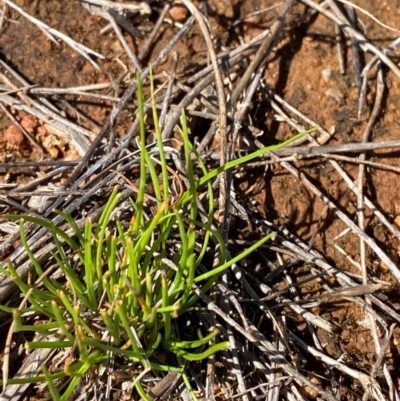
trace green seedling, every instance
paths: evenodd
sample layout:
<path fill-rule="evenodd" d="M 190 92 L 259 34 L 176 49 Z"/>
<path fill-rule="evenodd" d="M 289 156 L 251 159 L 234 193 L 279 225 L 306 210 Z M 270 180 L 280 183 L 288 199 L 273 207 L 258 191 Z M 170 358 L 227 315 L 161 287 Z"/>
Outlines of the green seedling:
<path fill-rule="evenodd" d="M 112 217 L 121 196 L 117 187 L 113 190 L 98 221 L 87 220 L 82 229 L 67 211 L 57 211 L 70 228 L 65 232 L 48 219 L 29 216 L 9 215 L 9 219 L 19 220 L 22 243 L 38 277 L 42 277 L 39 284 L 24 282 L 12 264 L 0 267 L 1 272 L 12 279 L 28 301 L 26 307 L 20 309 L 0 306 L 0 310 L 13 314 L 13 332 L 36 332 L 36 338 L 26 343 L 26 349 L 50 349 L 63 351 L 70 355 L 64 366 L 56 369 L 44 366 L 39 376 L 26 378 L 8 378 L 8 384 L 47 382 L 49 393 L 53 400 L 65 401 L 69 399 L 84 376 L 90 372 L 98 371 L 109 363 L 112 356 L 117 356 L 131 366 L 135 366 L 132 376 L 145 369 L 183 372 L 185 361 L 200 361 L 227 347 L 229 343 L 217 339 L 219 332 L 204 333 L 192 341 L 180 340 L 176 330 L 175 319 L 197 305 L 198 296 L 194 290 L 208 291 L 223 272 L 258 248 L 271 238 L 272 234 L 266 236 L 249 248 L 227 261 L 225 242 L 213 225 L 214 199 L 212 181 L 218 174 L 285 146 L 311 131 L 300 134 L 281 144 L 269 147 L 230 162 L 209 172 L 191 144 L 185 114 L 181 118 L 181 131 L 185 167 L 189 185 L 176 199 L 172 199 L 171 181 L 177 178 L 168 166 L 163 144 L 154 97 L 153 80 L 151 84 L 153 118 L 159 151 L 157 164 L 146 147 L 144 100 L 141 82 L 138 76 L 138 111 L 140 119 L 140 178 L 137 196 L 132 201 L 132 218 L 128 227 Z M 26 221 L 50 229 L 55 247 L 49 258 L 62 273 L 62 278 L 55 279 L 46 275 L 30 246 L 25 231 Z M 220 264 L 202 274 L 199 270 L 208 249 L 218 247 Z M 198 208 L 199 191 L 207 191 L 206 221 L 200 219 Z M 149 182 L 154 189 L 155 202 L 151 213 L 146 201 L 146 188 Z M 161 364 L 156 356 L 160 351 L 167 354 L 169 362 Z M 147 399 L 139 380 L 135 380 L 136 389 L 143 399 Z M 184 381 L 190 390 L 189 378 L 184 374 Z M 172 237 L 176 241 L 173 250 L 171 243 Z M 34 323 L 39 319 L 44 323 L 38 325 Z"/>

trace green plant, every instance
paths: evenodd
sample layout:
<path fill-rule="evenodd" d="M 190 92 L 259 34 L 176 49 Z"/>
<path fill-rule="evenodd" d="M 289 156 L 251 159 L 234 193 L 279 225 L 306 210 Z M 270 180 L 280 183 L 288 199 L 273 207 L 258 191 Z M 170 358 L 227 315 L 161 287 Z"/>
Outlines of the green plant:
<path fill-rule="evenodd" d="M 68 400 L 82 377 L 92 369 L 103 365 L 113 356 L 118 356 L 141 371 L 155 370 L 183 372 L 184 361 L 199 361 L 228 346 L 227 342 L 220 342 L 210 346 L 206 346 L 219 332 L 198 333 L 198 338 L 191 341 L 181 341 L 174 329 L 173 320 L 195 306 L 199 298 L 194 291 L 195 286 L 206 292 L 218 278 L 219 274 L 266 242 L 272 235 L 267 236 L 231 260 L 227 260 L 224 241 L 213 227 L 214 200 L 211 180 L 221 172 L 288 144 L 306 133 L 301 134 L 282 144 L 260 150 L 209 172 L 190 143 L 185 115 L 181 119 L 181 131 L 185 164 L 189 186 L 172 202 L 170 196 L 171 180 L 177 177 L 170 172 L 164 152 L 152 88 L 153 117 L 159 150 L 160 174 L 145 145 L 144 102 L 141 84 L 138 78 L 138 92 L 140 123 L 140 181 L 136 199 L 131 201 L 133 213 L 130 223 L 126 225 L 112 217 L 120 198 L 118 188 L 114 189 L 98 221 L 87 220 L 83 230 L 79 228 L 73 217 L 64 211 L 57 211 L 73 231 L 72 237 L 48 219 L 10 214 L 7 218 L 20 220 L 21 240 L 38 276 L 42 278 L 39 285 L 25 283 L 10 262 L 7 268 L 0 266 L 1 272 L 13 279 L 28 301 L 28 307 L 19 309 L 0 308 L 13 314 L 13 332 L 37 332 L 36 339 L 25 344 L 28 349 L 46 348 L 67 350 L 70 354 L 62 369 L 51 372 L 45 367 L 42 375 L 32 378 L 9 379 L 8 383 L 46 382 L 53 399 Z M 63 280 L 47 277 L 28 244 L 24 226 L 26 221 L 48 228 L 52 233 L 56 250 L 50 256 L 62 273 Z M 220 253 L 220 265 L 206 272 L 200 273 L 199 268 L 208 249 L 217 245 Z M 205 222 L 200 220 L 198 208 L 198 193 L 206 186 L 208 206 Z M 150 218 L 145 192 L 149 179 L 154 191 L 156 203 Z M 157 349 L 167 353 L 174 364 L 160 363 L 155 357 Z M 143 399 L 147 398 L 139 380 L 135 380 L 135 387 Z M 203 176 L 196 178 L 194 159 L 200 167 Z M 180 243 L 171 251 L 171 239 L 178 237 Z M 40 325 L 33 324 L 36 317 L 47 322 Z"/>

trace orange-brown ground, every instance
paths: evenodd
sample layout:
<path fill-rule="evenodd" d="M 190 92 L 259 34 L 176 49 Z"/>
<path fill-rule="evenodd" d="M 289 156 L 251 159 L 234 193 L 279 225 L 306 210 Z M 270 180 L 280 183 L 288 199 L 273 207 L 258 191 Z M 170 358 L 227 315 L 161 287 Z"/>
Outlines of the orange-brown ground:
<path fill-rule="evenodd" d="M 292 23 L 285 33 L 266 69 L 265 82 L 288 102 L 322 126 L 335 131 L 334 144 L 361 141 L 374 100 L 375 76 L 371 75 L 367 104 L 360 121 L 357 121 L 357 89 L 355 85 L 350 47 L 346 55 L 346 74 L 340 74 L 336 55 L 334 26 L 321 16 L 299 21 L 294 13 Z M 320 220 L 322 224 L 313 244 L 337 268 L 359 274 L 358 270 L 334 247 L 334 242 L 359 262 L 359 238 L 350 233 L 335 242 L 334 238 L 346 228 L 343 222 L 324 210 L 325 205 L 282 168 L 276 165 L 273 173 L 258 177 L 258 191 L 249 195 L 257 204 L 258 210 L 269 219 L 284 224 L 306 242 L 311 238 Z M 32 84 L 49 87 L 68 87 L 93 84 L 108 81 L 109 77 L 96 69 L 65 44 L 56 46 L 35 27 L 12 11 L 13 21 L 5 22 L 0 35 L 0 56 Z M 105 56 L 105 60 L 98 60 L 103 69 L 116 78 L 124 72 L 123 64 L 130 63 L 112 31 L 99 36 L 99 30 L 105 25 L 104 21 L 82 10 L 76 1 L 49 0 L 45 1 L 17 0 L 17 4 L 32 15 Z M 359 323 L 365 318 L 364 312 L 353 303 L 346 302 L 322 308 L 321 313 L 340 328 L 340 335 L 330 337 L 322 330 L 318 330 L 319 339 L 327 354 L 335 358 L 347 353 L 353 367 L 366 371 L 373 363 L 373 344 L 370 332 Z M 231 21 L 247 13 L 273 5 L 276 0 L 244 1 L 209 1 L 209 19 L 215 35 L 222 44 L 238 43 L 238 34 L 248 40 L 265 28 L 274 17 L 274 12 L 248 18 L 235 29 L 226 30 Z M 367 168 L 365 192 L 378 208 L 393 222 L 400 214 L 400 180 L 397 173 L 371 168 Z M 356 198 L 328 161 L 313 160 L 297 164 L 320 188 L 353 217 L 356 212 Z M 390 71 L 385 70 L 385 87 L 384 104 L 377 123 L 372 131 L 372 141 L 397 140 L 400 126 L 400 80 Z M 35 148 L 13 131 L 12 124 L 5 114 L 0 110 L 0 162 L 13 160 L 17 161 L 38 160 L 42 157 Z M 49 134 L 40 123 L 16 112 L 17 117 L 30 127 L 28 131 L 48 153 L 58 159 L 73 159 L 79 156 L 64 142 L 46 144 Z M 181 66 L 204 60 L 207 49 L 197 27 L 176 46 Z M 397 0 L 380 1 L 358 0 L 354 2 L 365 8 L 385 24 L 399 29 L 400 8 Z M 400 254 L 400 243 L 383 228 L 370 211 L 366 210 L 367 231 L 398 264 Z M 255 125 L 266 131 L 262 139 L 267 143 L 288 138 L 292 133 L 274 121 L 271 110 L 261 105 Z M 368 37 L 380 46 L 386 45 L 398 35 L 380 26 L 364 15 L 359 14 Z M 111 103 L 93 101 L 78 105 L 78 109 L 93 121 L 91 128 L 100 126 L 111 109 Z M 367 269 L 380 279 L 393 282 L 393 277 L 369 249 L 367 256 Z M 389 351 L 392 370 L 400 372 L 400 329 L 396 327 L 392 346 Z M 173 29 L 164 24 L 159 37 L 142 65 L 147 63 L 172 37 Z M 0 183 L 25 183 L 33 177 L 23 171 L 0 171 Z M 374 161 L 400 167 L 399 154 L 383 150 L 367 158 Z M 343 162 L 342 167 L 356 180 L 358 166 Z M 128 43 L 138 52 L 144 42 L 127 36 Z M 156 71 L 169 70 L 171 63 L 169 56 Z M 151 21 L 143 21 L 142 27 L 152 27 L 157 15 L 152 15 Z M 390 300 L 399 306 L 399 296 L 392 292 Z M 322 72 L 331 69 L 331 76 L 325 80 Z M 316 284 L 311 282 L 306 289 L 311 291 Z M 398 50 L 393 58 L 398 61 L 400 54 Z M 295 9 L 300 13 L 303 7 L 299 5 Z M 400 374 L 395 385 L 400 386 Z M 299 329 L 302 323 L 298 318 Z"/>

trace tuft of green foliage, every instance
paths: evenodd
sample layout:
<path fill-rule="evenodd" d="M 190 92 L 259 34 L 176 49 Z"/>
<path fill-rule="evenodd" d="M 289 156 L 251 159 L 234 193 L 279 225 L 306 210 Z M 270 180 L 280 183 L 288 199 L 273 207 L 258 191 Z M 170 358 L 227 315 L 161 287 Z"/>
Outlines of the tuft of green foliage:
<path fill-rule="evenodd" d="M 216 330 L 209 333 L 198 333 L 198 338 L 192 341 L 183 341 L 175 330 L 174 319 L 195 307 L 199 298 L 194 291 L 195 286 L 204 292 L 208 291 L 221 273 L 269 240 L 270 234 L 230 260 L 226 260 L 226 247 L 218 231 L 213 228 L 214 198 L 211 180 L 224 171 L 286 145 L 300 137 L 303 133 L 280 145 L 265 148 L 209 172 L 191 144 L 184 112 L 181 119 L 181 132 L 188 185 L 177 198 L 171 201 L 171 182 L 177 179 L 167 164 L 154 99 L 154 89 L 151 81 L 153 118 L 159 153 L 159 161 L 155 162 L 145 145 L 145 116 L 142 86 L 138 76 L 138 96 L 140 124 L 140 181 L 136 199 L 131 200 L 132 216 L 130 223 L 125 225 L 114 216 L 121 195 L 118 188 L 114 189 L 98 221 L 87 220 L 83 229 L 79 228 L 73 217 L 64 211 L 58 211 L 73 232 L 70 236 L 48 219 L 10 214 L 8 218 L 20 221 L 21 240 L 38 276 L 42 278 L 40 285 L 25 283 L 11 263 L 0 267 L 1 272 L 11 278 L 29 301 L 23 309 L 0 307 L 13 315 L 13 332 L 36 332 L 35 340 L 25 343 L 28 350 L 49 348 L 66 351 L 71 355 L 60 370 L 52 371 L 43 366 L 43 374 L 32 378 L 9 378 L 9 384 L 47 382 L 50 395 L 55 400 L 67 401 L 71 397 L 81 379 L 88 373 L 105 365 L 112 356 L 122 358 L 137 372 L 153 369 L 163 371 L 179 371 L 184 375 L 185 383 L 190 384 L 183 369 L 185 361 L 200 361 L 228 346 L 226 340 L 208 345 L 219 334 Z M 48 277 L 29 246 L 24 226 L 25 221 L 47 228 L 52 232 L 55 250 L 49 257 L 62 273 L 62 279 Z M 220 265 L 202 274 L 199 270 L 208 249 L 217 247 L 220 253 Z M 208 204 L 206 219 L 201 220 L 198 208 L 199 189 L 207 191 Z M 149 182 L 154 190 L 155 204 L 149 207 L 145 192 Z M 138 379 L 132 374 L 136 389 L 143 399 L 148 399 Z M 160 363 L 155 356 L 161 350 L 173 364 Z M 45 322 L 39 325 L 33 323 L 38 319 Z M 195 162 L 200 168 L 202 175 L 195 168 Z M 172 251 L 172 238 L 176 241 Z"/>

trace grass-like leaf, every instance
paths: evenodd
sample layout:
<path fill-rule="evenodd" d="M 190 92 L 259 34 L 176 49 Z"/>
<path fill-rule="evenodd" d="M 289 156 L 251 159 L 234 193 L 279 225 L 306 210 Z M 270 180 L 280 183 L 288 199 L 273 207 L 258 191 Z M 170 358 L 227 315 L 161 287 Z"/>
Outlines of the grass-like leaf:
<path fill-rule="evenodd" d="M 74 218 L 65 211 L 57 211 L 66 224 L 61 228 L 48 219 L 29 216 L 8 215 L 9 219 L 20 220 L 21 241 L 41 283 L 36 287 L 23 281 L 12 264 L 6 267 L 0 266 L 0 271 L 11 278 L 28 299 L 28 307 L 21 310 L 0 305 L 0 310 L 13 314 L 15 332 L 37 331 L 41 338 L 25 343 L 28 349 L 46 348 L 66 350 L 73 347 L 75 358 L 65 363 L 64 369 L 50 373 L 45 367 L 42 374 L 35 378 L 10 378 L 8 383 L 30 383 L 47 381 L 49 391 L 54 400 L 68 400 L 86 373 L 105 364 L 112 354 L 121 356 L 138 369 L 146 368 L 181 372 L 193 399 L 197 400 L 183 371 L 185 361 L 200 361 L 226 348 L 229 343 L 221 341 L 209 346 L 209 342 L 219 337 L 218 331 L 199 333 L 198 338 L 188 341 L 179 338 L 174 320 L 194 307 L 199 297 L 193 291 L 195 286 L 201 286 L 201 291 L 208 291 L 223 272 L 261 246 L 274 235 L 267 235 L 244 251 L 225 262 L 227 254 L 224 241 L 214 226 L 214 194 L 211 180 L 221 173 L 289 144 L 312 130 L 300 134 L 281 144 L 262 149 L 209 171 L 195 150 L 190 140 L 185 114 L 182 113 L 180 130 L 183 143 L 184 166 L 186 170 L 187 186 L 177 197 L 172 191 L 171 181 L 180 177 L 172 173 L 165 154 L 154 97 L 154 87 L 151 83 L 152 113 L 159 153 L 157 162 L 146 146 L 145 114 L 143 88 L 138 75 L 138 97 L 140 163 L 139 186 L 136 198 L 131 200 L 132 216 L 127 226 L 113 217 L 120 199 L 119 188 L 114 188 L 98 221 L 87 219 L 82 230 Z M 58 280 L 46 276 L 42 265 L 35 255 L 25 231 L 25 222 L 30 222 L 48 229 L 53 234 L 54 250 L 49 256 L 63 274 Z M 208 271 L 200 274 L 200 268 L 210 246 L 219 248 L 221 264 Z M 147 184 L 153 186 L 156 202 L 151 205 L 145 204 Z M 154 355 L 161 350 L 169 355 L 166 361 L 178 361 L 161 365 Z M 47 321 L 40 327 L 32 325 L 32 313 Z M 199 205 L 199 191 L 206 191 L 207 204 Z M 140 382 L 135 381 L 136 389 L 142 398 L 146 397 Z M 205 213 L 200 217 L 199 207 L 205 208 Z"/>

